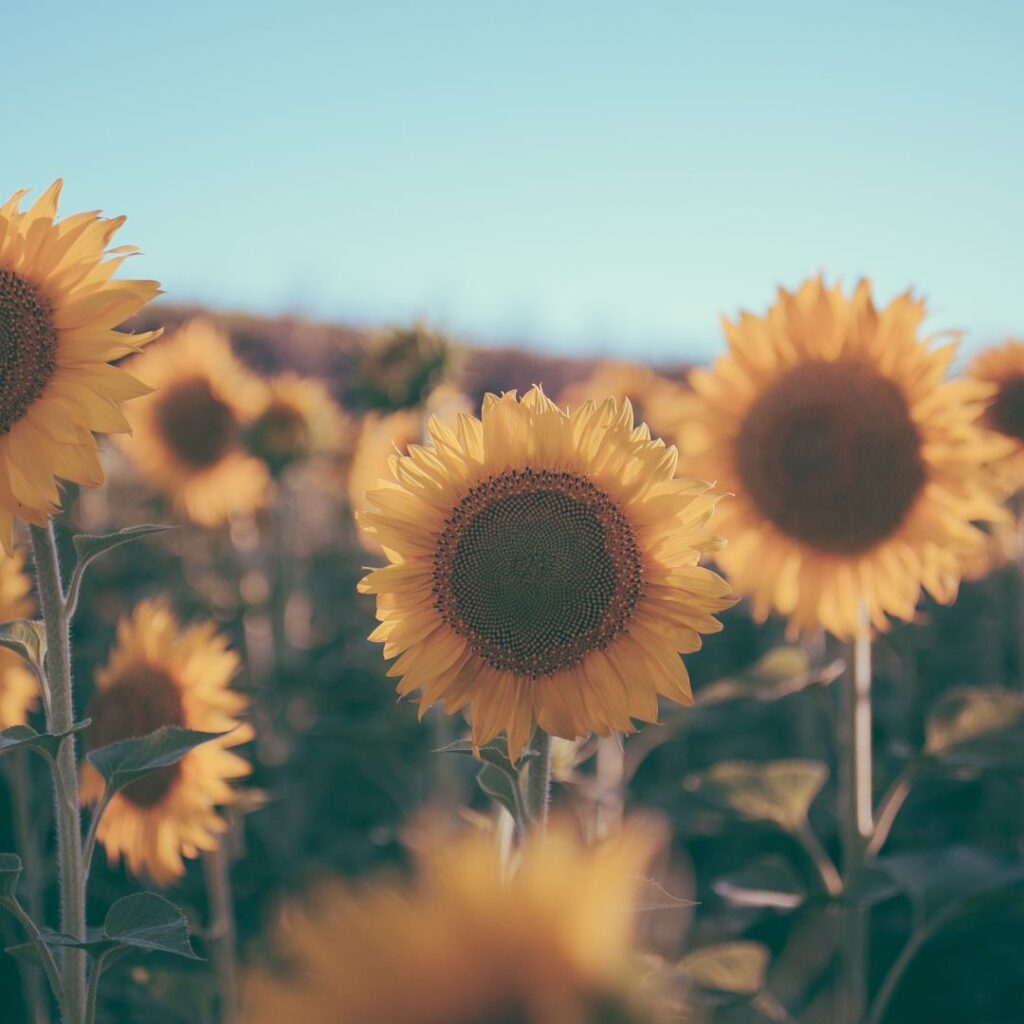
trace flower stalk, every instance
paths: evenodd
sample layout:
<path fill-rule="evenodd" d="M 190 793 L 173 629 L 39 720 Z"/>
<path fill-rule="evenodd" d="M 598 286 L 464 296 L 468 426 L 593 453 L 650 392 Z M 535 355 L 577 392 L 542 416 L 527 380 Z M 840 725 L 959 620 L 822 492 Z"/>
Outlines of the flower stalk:
<path fill-rule="evenodd" d="M 551 736 L 538 727 L 535 732 L 531 746 L 536 755 L 530 762 L 527 774 L 526 799 L 529 817 L 534 826 L 542 831 L 546 829 L 550 799 L 552 757 Z"/>
<path fill-rule="evenodd" d="M 85 890 L 75 734 L 70 731 L 74 723 L 74 709 L 70 655 L 69 621 L 52 522 L 43 527 L 30 526 L 30 535 L 47 644 L 45 667 L 50 694 L 47 727 L 52 734 L 64 734 L 54 764 L 58 874 L 60 890 L 60 925 L 63 932 L 81 941 L 86 939 Z M 86 956 L 83 950 L 64 948 L 60 955 L 64 1024 L 82 1024 L 86 996 Z"/>

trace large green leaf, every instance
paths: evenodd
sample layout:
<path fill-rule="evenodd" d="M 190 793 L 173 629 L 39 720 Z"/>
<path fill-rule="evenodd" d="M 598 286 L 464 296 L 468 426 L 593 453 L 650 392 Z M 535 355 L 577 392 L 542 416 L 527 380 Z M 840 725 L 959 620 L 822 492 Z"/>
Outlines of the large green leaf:
<path fill-rule="evenodd" d="M 787 831 L 796 831 L 806 824 L 809 808 L 828 777 L 828 769 L 822 762 L 792 759 L 761 763 L 738 761 L 720 761 L 704 772 L 694 774 L 686 779 L 686 788 L 708 803 L 721 809 L 731 811 L 749 819 L 771 821 Z"/>
<path fill-rule="evenodd" d="M 483 792 L 503 806 L 512 816 L 519 827 L 526 827 L 526 816 L 517 779 L 491 763 L 484 763 L 476 777 L 478 784 Z"/>
<path fill-rule="evenodd" d="M 105 918 L 102 938 L 117 945 L 149 951 L 165 952 L 192 959 L 199 959 L 192 948 L 185 916 L 176 906 L 160 895 L 148 892 L 129 894 L 112 905 Z"/>
<path fill-rule="evenodd" d="M 104 535 L 80 534 L 71 538 L 78 557 L 79 566 L 83 568 L 96 558 L 116 547 L 177 528 L 172 525 L 144 524 L 126 528 L 115 533 Z"/>
<path fill-rule="evenodd" d="M 55 757 L 64 736 L 83 730 L 91 724 L 91 720 L 86 719 L 73 725 L 69 732 L 61 734 L 39 733 L 29 725 L 12 726 L 0 732 L 0 754 L 19 749 L 31 749 L 51 758 Z"/>
<path fill-rule="evenodd" d="M 475 749 L 472 740 L 466 739 L 460 739 L 434 751 L 434 753 L 453 753 L 469 756 L 492 764 L 504 771 L 516 774 L 516 766 L 511 763 L 506 736 L 499 736 Z M 536 757 L 536 752 L 526 747 L 521 753 L 518 762 L 519 766 L 526 761 Z"/>
<path fill-rule="evenodd" d="M 933 759 L 947 765 L 981 767 L 1004 765 L 1024 768 L 1024 695 L 1007 690 L 972 688 L 961 688 L 945 695 L 935 707 L 926 724 L 925 752 Z"/>
<path fill-rule="evenodd" d="M 9 649 L 31 665 L 38 676 L 42 678 L 44 674 L 44 663 L 47 646 L 44 624 L 39 620 L 19 619 L 0 624 L 0 646 Z"/>
<path fill-rule="evenodd" d="M 107 784 L 108 795 L 112 795 L 152 771 L 174 765 L 196 747 L 225 734 L 203 732 L 166 726 L 144 737 L 124 740 L 92 751 L 86 755 L 87 759 L 99 772 Z"/>
<path fill-rule="evenodd" d="M 770 957 L 769 950 L 760 943 L 748 941 L 738 941 L 703 948 L 693 951 L 679 962 L 676 969 L 709 991 L 744 996 L 755 996 L 764 988 L 766 972 Z"/>

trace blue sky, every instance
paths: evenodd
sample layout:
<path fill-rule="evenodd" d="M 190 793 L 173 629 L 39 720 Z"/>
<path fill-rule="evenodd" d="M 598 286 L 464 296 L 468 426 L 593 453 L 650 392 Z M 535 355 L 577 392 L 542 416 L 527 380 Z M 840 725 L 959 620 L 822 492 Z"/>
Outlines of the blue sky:
<path fill-rule="evenodd" d="M 765 307 L 776 287 L 820 270 L 850 280 L 867 273 L 884 299 L 911 285 L 929 298 L 934 328 L 964 328 L 975 346 L 1024 329 L 1024 61 L 1024 5 L 1011 0 L 834 4 L 785 2 L 485 3 L 458 0 L 411 3 L 136 3 L 31 3 L 7 10 L 0 192 L 66 177 L 65 209 L 98 208 L 130 216 L 121 238 L 146 250 L 136 270 L 160 279 L 171 298 L 260 311 L 300 311 L 322 318 L 374 323 L 422 316 L 469 337 L 496 342 L 522 338 L 544 348 L 670 358 L 706 355 L 720 347 L 719 314 Z"/>

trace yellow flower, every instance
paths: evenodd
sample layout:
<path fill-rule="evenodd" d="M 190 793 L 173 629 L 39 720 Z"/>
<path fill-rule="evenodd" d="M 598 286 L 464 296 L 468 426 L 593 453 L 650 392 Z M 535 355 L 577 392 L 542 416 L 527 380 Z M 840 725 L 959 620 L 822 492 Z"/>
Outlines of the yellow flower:
<path fill-rule="evenodd" d="M 569 385 L 559 395 L 558 402 L 559 406 L 573 408 L 587 401 L 599 402 L 608 397 L 630 400 L 636 422 L 647 424 L 653 436 L 663 438 L 668 443 L 677 443 L 676 430 L 682 407 L 689 397 L 688 389 L 645 366 L 626 362 L 605 362 L 598 365 L 587 379 Z"/>
<path fill-rule="evenodd" d="M 180 328 L 174 335 L 127 365 L 157 391 L 132 405 L 129 417 L 134 435 L 122 445 L 139 470 L 172 500 L 178 512 L 201 526 L 217 526 L 233 514 L 246 514 L 262 506 L 268 493 L 269 475 L 264 463 L 247 452 L 243 445 L 245 431 L 266 404 L 266 385 L 234 358 L 228 338 L 208 321 L 196 318 Z"/>
<path fill-rule="evenodd" d="M 134 248 L 106 249 L 125 218 L 102 219 L 95 211 L 56 220 L 61 181 L 56 181 L 28 211 L 20 211 L 22 191 L 0 206 L 0 546 L 12 554 L 14 517 L 42 526 L 60 507 L 57 478 L 93 487 L 103 482 L 94 432 L 123 432 L 129 430 L 119 405 L 146 392 L 147 388 L 109 362 L 142 347 L 160 332 L 129 335 L 114 330 L 160 292 L 156 281 L 113 280 L 113 275 Z"/>
<path fill-rule="evenodd" d="M 318 1024 L 586 1024 L 596 1021 L 651 1024 L 656 1009 L 637 1003 L 633 952 L 633 907 L 639 880 L 661 834 L 634 826 L 615 840 L 588 850 L 565 828 L 555 826 L 546 834 L 529 837 L 511 879 L 506 880 L 494 843 L 481 834 L 430 847 L 422 856 L 415 885 L 378 883 L 357 891 L 336 886 L 321 892 L 309 910 L 288 912 L 278 940 L 283 954 L 293 967 L 291 977 L 259 972 L 248 980 L 245 1019 L 251 1024 L 279 1024 L 284 1021 Z"/>
<path fill-rule="evenodd" d="M 37 700 L 39 687 L 36 678 L 13 651 L 0 648 L 0 730 L 25 723 Z M 31 616 L 35 610 L 31 598 L 31 581 L 24 572 L 21 555 L 16 553 L 12 558 L 0 554 L 0 623 Z"/>
<path fill-rule="evenodd" d="M 972 362 L 968 370 L 968 377 L 989 386 L 993 391 L 983 417 L 983 425 L 1002 436 L 1006 442 L 1006 451 L 992 466 L 998 481 L 1008 493 L 1014 493 L 1024 487 L 1024 341 L 1011 340 L 980 353 Z"/>
<path fill-rule="evenodd" d="M 535 388 L 519 400 L 514 392 L 484 398 L 482 421 L 462 414 L 453 429 L 432 419 L 429 447 L 412 446 L 408 456 L 391 458 L 394 481 L 370 492 L 361 522 L 376 535 L 392 564 L 368 574 L 359 590 L 377 595 L 379 626 L 370 638 L 382 642 L 401 695 L 422 689 L 421 712 L 442 699 L 449 715 L 469 705 L 478 745 L 506 729 L 513 758 L 517 756 L 537 722 L 548 733 L 570 739 L 592 732 L 633 731 L 632 719 L 657 721 L 659 694 L 683 703 L 692 701 L 688 675 L 678 653 L 698 650 L 702 633 L 721 629 L 713 614 L 732 603 L 726 583 L 697 562 L 719 544 L 706 524 L 718 499 L 700 482 L 673 479 L 677 453 L 633 424 L 629 405 L 587 403 L 567 415 Z"/>
<path fill-rule="evenodd" d="M 363 419 L 348 474 L 348 493 L 350 507 L 358 520 L 359 514 L 368 508 L 367 494 L 382 482 L 390 479 L 389 462 L 392 454 L 407 454 L 410 445 L 423 443 L 426 421 L 430 414 L 437 415 L 444 423 L 453 424 L 458 413 L 468 413 L 470 409 L 468 399 L 451 385 L 442 385 L 433 391 L 427 401 L 426 410 L 415 408 L 400 409 L 388 414 L 370 413 Z M 380 554 L 382 549 L 373 534 L 360 527 L 357 532 L 360 543 L 367 552 Z"/>
<path fill-rule="evenodd" d="M 129 785 L 109 802 L 97 832 L 112 864 L 123 857 L 130 872 L 166 886 L 184 873 L 183 857 L 195 858 L 201 850 L 213 850 L 226 825 L 214 808 L 234 802 L 235 795 L 230 782 L 249 773 L 249 763 L 228 749 L 251 739 L 251 727 L 237 720 L 247 707 L 247 700 L 228 686 L 239 669 L 239 659 L 211 622 L 182 627 L 164 599 L 143 601 L 118 627 L 117 642 L 106 667 L 96 673 L 97 689 L 87 716 L 92 720 L 85 739 L 90 750 L 132 737 L 144 736 L 166 725 L 228 734 L 191 750 L 179 763 L 156 771 Z M 84 806 L 96 803 L 102 795 L 102 779 L 90 764 L 83 765 L 81 795 Z"/>
<path fill-rule="evenodd" d="M 825 628 L 842 638 L 859 630 L 864 614 L 879 631 L 887 628 L 887 615 L 911 619 L 923 587 L 941 603 L 954 600 L 965 560 L 984 546 L 984 536 L 970 521 L 999 518 L 1000 513 L 986 486 L 985 464 L 994 448 L 976 424 L 987 389 L 975 383 L 945 380 L 956 344 L 933 347 L 917 336 L 925 305 L 908 294 L 877 311 L 865 280 L 850 297 L 814 278 L 793 294 L 780 289 L 777 304 L 762 318 L 744 313 L 737 323 L 724 322 L 730 352 L 708 369 L 690 374 L 697 399 L 682 430 L 684 468 L 736 494 L 723 509 L 719 527 L 730 543 L 718 560 L 737 590 L 752 597 L 755 615 L 761 619 L 774 610 L 790 618 L 791 631 Z"/>
<path fill-rule="evenodd" d="M 339 451 L 348 439 L 351 427 L 321 381 L 291 373 L 285 373 L 267 381 L 265 403 L 246 430 L 246 443 L 249 451 L 263 461 L 274 476 L 278 476 L 290 466 L 316 455 Z"/>

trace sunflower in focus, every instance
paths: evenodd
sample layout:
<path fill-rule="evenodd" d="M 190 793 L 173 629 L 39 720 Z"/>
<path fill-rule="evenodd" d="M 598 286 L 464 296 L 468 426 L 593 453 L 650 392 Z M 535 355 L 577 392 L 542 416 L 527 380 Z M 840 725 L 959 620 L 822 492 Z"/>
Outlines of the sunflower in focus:
<path fill-rule="evenodd" d="M 427 400 L 426 409 L 413 408 L 401 409 L 388 414 L 369 413 L 362 421 L 348 475 L 348 490 L 349 504 L 359 523 L 359 514 L 368 507 L 367 493 L 378 487 L 381 481 L 390 479 L 389 461 L 394 454 L 406 454 L 410 445 L 422 443 L 424 437 L 426 420 L 431 415 L 437 415 L 444 423 L 454 423 L 456 415 L 470 412 L 469 400 L 459 391 L 450 385 L 442 385 L 433 391 Z M 365 550 L 380 555 L 382 548 L 372 533 L 360 527 L 358 531 L 360 543 Z"/>
<path fill-rule="evenodd" d="M 246 445 L 249 451 L 263 461 L 274 477 L 280 476 L 286 469 L 315 455 L 339 451 L 346 445 L 351 427 L 321 381 L 291 373 L 286 373 L 268 380 L 264 404 L 246 429 Z"/>
<path fill-rule="evenodd" d="M 98 835 L 112 864 L 123 858 L 130 872 L 166 886 L 184 873 L 183 857 L 196 858 L 201 850 L 213 850 L 226 826 L 214 808 L 231 803 L 236 798 L 230 782 L 251 772 L 249 763 L 229 749 L 252 739 L 252 727 L 239 721 L 248 701 L 229 686 L 241 663 L 211 622 L 182 628 L 165 600 L 146 600 L 118 625 L 117 641 L 107 665 L 96 674 L 96 691 L 87 715 L 92 721 L 86 733 L 86 747 L 91 750 L 132 737 L 140 737 L 166 726 L 227 734 L 191 750 L 179 763 L 152 772 L 129 785 L 112 799 L 99 824 Z M 82 767 L 82 805 L 95 804 L 102 797 L 103 783 L 99 773 L 87 762 Z"/>
<path fill-rule="evenodd" d="M 111 361 L 138 350 L 158 335 L 159 331 L 129 335 L 115 329 L 160 292 L 156 281 L 114 280 L 113 275 L 135 248 L 107 248 L 126 218 L 103 219 L 96 211 L 56 219 L 62 182 L 58 179 L 27 211 L 20 211 L 23 190 L 0 206 L 0 547 L 13 554 L 13 520 L 17 518 L 42 526 L 60 507 L 57 478 L 88 486 L 99 486 L 103 479 L 94 432 L 116 433 L 129 430 L 119 405 L 149 390 L 125 372 L 110 365 Z"/>
<path fill-rule="evenodd" d="M 130 362 L 128 367 L 156 391 L 133 405 L 129 417 L 134 436 L 122 445 L 140 472 L 173 501 L 178 513 L 207 528 L 223 523 L 232 514 L 246 514 L 262 506 L 266 498 L 270 476 L 264 463 L 244 449 L 245 432 L 267 404 L 265 384 L 234 357 L 228 337 L 206 319 L 193 319 L 165 341 Z"/>
<path fill-rule="evenodd" d="M 0 648 L 0 730 L 25 723 L 37 700 L 39 687 L 36 678 L 15 653 L 5 648 Z M 31 582 L 24 570 L 20 553 L 10 557 L 0 554 L 0 623 L 30 617 L 34 611 L 31 595 Z"/>
<path fill-rule="evenodd" d="M 310 910 L 286 914 L 279 939 L 291 972 L 251 976 L 246 993 L 247 1024 L 274 1024 L 292 1020 L 312 1024 L 539 1024 L 648 1024 L 662 1017 L 637 989 L 633 956 L 633 909 L 640 877 L 651 858 L 661 834 L 632 825 L 618 838 L 587 850 L 564 826 L 528 838 L 512 877 L 506 880 L 494 842 L 479 834 L 421 852 L 416 883 L 402 886 L 380 882 L 358 891 L 337 887 L 322 892 Z"/>
<path fill-rule="evenodd" d="M 1001 486 L 1011 495 L 1024 487 L 1024 341 L 1011 340 L 980 353 L 970 365 L 967 372 L 969 377 L 994 389 L 985 410 L 983 421 L 984 426 L 1002 436 L 1007 443 L 1006 452 L 992 466 Z"/>
<path fill-rule="evenodd" d="M 709 369 L 693 371 L 690 381 L 697 397 L 683 426 L 682 461 L 687 472 L 713 481 L 736 496 L 724 507 L 719 527 L 731 542 L 718 560 L 737 590 L 752 597 L 755 616 L 762 619 L 773 610 L 789 617 L 791 632 L 823 627 L 839 637 L 850 637 L 862 627 L 862 615 L 878 630 L 887 628 L 887 615 L 912 619 L 922 588 L 942 603 L 954 600 L 964 564 L 985 545 L 984 535 L 971 522 L 1001 517 L 995 498 L 988 488 L 984 466 L 996 449 L 977 424 L 989 388 L 976 382 L 946 380 L 956 344 L 933 347 L 918 335 L 925 304 L 906 293 L 879 311 L 864 280 L 849 298 L 819 279 L 810 280 L 794 293 L 780 290 L 777 302 L 763 318 L 744 313 L 736 323 L 723 323 L 730 351 Z"/>
<path fill-rule="evenodd" d="M 682 408 L 689 396 L 687 389 L 646 366 L 627 362 L 610 361 L 599 364 L 588 378 L 565 387 L 558 397 L 558 405 L 573 408 L 587 401 L 599 402 L 610 396 L 619 400 L 628 399 L 633 409 L 636 421 L 646 423 L 653 436 L 665 439 L 667 443 L 677 443 L 675 432 Z"/>
<path fill-rule="evenodd" d="M 391 458 L 392 481 L 370 492 L 360 523 L 377 537 L 391 564 L 368 574 L 359 590 L 377 595 L 379 625 L 370 638 L 382 642 L 401 695 L 421 689 L 420 713 L 439 700 L 450 715 L 469 705 L 475 742 L 481 745 L 505 729 L 515 759 L 535 726 L 568 740 L 593 732 L 634 731 L 632 720 L 657 721 L 659 694 L 685 704 L 692 700 L 687 671 L 678 655 L 699 649 L 702 634 L 722 628 L 713 615 L 733 603 L 727 584 L 697 562 L 720 544 L 707 525 L 718 498 L 704 483 L 674 478 L 677 452 L 633 425 L 629 403 L 587 403 L 566 414 L 534 387 L 520 400 L 514 392 L 484 398 L 482 420 L 461 414 L 453 428 L 431 419 L 429 446 L 411 446 L 408 456 Z"/>

